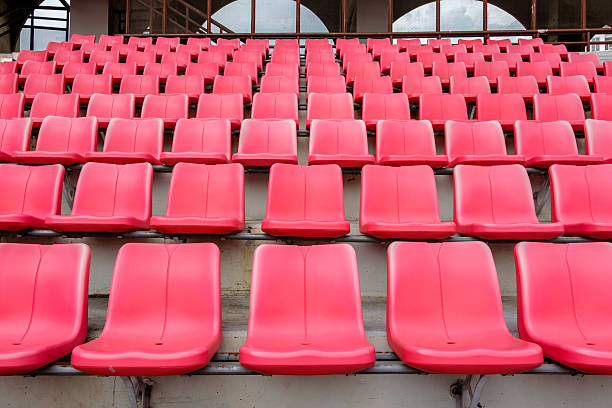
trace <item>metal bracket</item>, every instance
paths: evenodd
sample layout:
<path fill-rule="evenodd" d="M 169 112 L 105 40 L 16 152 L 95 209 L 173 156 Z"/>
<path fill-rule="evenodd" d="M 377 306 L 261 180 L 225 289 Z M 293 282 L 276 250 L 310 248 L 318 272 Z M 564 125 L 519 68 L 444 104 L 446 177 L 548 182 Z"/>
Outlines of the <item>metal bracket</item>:
<path fill-rule="evenodd" d="M 544 206 L 550 197 L 550 180 L 548 174 L 544 174 L 544 182 L 541 188 L 533 194 L 534 197 L 536 214 L 539 215 L 543 209 Z"/>
<path fill-rule="evenodd" d="M 72 210 L 75 193 L 76 185 L 78 180 L 79 172 L 71 171 L 67 171 L 65 174 L 62 191 L 63 196 L 66 201 Z"/>
<path fill-rule="evenodd" d="M 126 388 L 128 394 L 129 402 L 131 408 L 150 408 L 151 392 L 154 384 L 152 380 L 148 378 L 139 377 L 121 376 L 121 378 Z"/>
<path fill-rule="evenodd" d="M 467 375 L 463 380 L 461 379 L 452 384 L 449 391 L 456 402 L 456 408 L 481 408 L 480 398 L 488 377 L 485 375 L 476 376 L 478 377 L 473 390 L 471 385 L 474 375 Z"/>

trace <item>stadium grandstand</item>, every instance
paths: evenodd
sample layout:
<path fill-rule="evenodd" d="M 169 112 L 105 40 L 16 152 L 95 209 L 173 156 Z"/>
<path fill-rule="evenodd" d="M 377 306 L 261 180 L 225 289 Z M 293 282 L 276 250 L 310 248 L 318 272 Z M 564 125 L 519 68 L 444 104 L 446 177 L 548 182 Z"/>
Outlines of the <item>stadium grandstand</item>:
<path fill-rule="evenodd" d="M 0 374 L 0 407 L 198 407 L 609 407 L 612 400 L 612 40 L 612 7 L 608 0 L 385 0 L 19 0 L 0 0 Z"/>

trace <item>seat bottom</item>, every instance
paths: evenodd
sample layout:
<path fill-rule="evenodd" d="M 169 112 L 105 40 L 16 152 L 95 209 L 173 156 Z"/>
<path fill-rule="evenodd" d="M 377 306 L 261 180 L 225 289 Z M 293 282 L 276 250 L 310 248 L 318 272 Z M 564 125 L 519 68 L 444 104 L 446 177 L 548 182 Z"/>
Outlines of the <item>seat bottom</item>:
<path fill-rule="evenodd" d="M 222 235 L 244 230 L 244 221 L 237 218 L 215 218 L 193 217 L 177 217 L 153 216 L 150 220 L 150 227 L 162 233 L 200 234 L 217 234 Z"/>
<path fill-rule="evenodd" d="M 422 223 L 397 223 L 375 222 L 367 222 L 359 226 L 361 233 L 383 239 L 442 239 L 450 237 L 456 233 L 456 227 L 454 222 Z"/>
<path fill-rule="evenodd" d="M 467 224 L 465 225 L 457 224 L 457 230 L 459 234 L 473 236 L 485 239 L 496 240 L 530 240 L 551 239 L 563 235 L 564 229 L 561 223 L 518 223 L 514 224 Z"/>
<path fill-rule="evenodd" d="M 107 217 L 85 216 L 71 216 L 50 216 L 45 219 L 45 226 L 56 231 L 79 232 L 124 232 L 134 230 L 140 230 L 149 228 L 148 220 L 143 220 L 127 216 L 111 216 Z"/>
<path fill-rule="evenodd" d="M 350 233 L 350 223 L 347 221 L 311 221 L 307 220 L 303 221 L 287 221 L 264 219 L 261 225 L 262 231 L 268 234 L 276 236 L 314 237 L 323 237 L 336 238 Z"/>

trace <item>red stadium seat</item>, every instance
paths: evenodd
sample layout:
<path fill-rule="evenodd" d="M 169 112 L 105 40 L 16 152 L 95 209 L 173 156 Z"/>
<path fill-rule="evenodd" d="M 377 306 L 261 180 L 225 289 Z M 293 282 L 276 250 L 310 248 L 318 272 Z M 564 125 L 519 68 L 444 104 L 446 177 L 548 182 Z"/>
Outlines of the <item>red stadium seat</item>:
<path fill-rule="evenodd" d="M 499 77 L 510 77 L 510 71 L 508 63 L 505 61 L 495 61 L 493 62 L 476 62 L 474 69 L 474 76 L 486 76 L 491 86 L 497 83 Z"/>
<path fill-rule="evenodd" d="M 73 50 L 59 49 L 54 55 L 53 60 L 58 68 L 62 68 L 68 63 L 82 63 L 84 59 L 83 51 L 79 50 Z"/>
<path fill-rule="evenodd" d="M 397 51 L 384 51 L 381 55 L 380 60 L 381 72 L 389 74 L 390 72 L 391 64 L 394 62 L 410 62 L 410 56 L 406 53 L 400 53 Z"/>
<path fill-rule="evenodd" d="M 112 51 L 118 52 L 120 61 L 126 58 L 129 54 L 137 51 L 141 51 L 136 45 L 132 44 L 113 44 L 110 49 Z M 143 51 L 147 52 L 151 51 L 157 58 L 157 50 L 151 49 L 147 46 Z M 95 47 L 90 50 L 84 50 L 86 56 L 88 52 L 91 53 Z"/>
<path fill-rule="evenodd" d="M 591 119 L 612 121 L 612 94 L 593 94 L 591 98 Z"/>
<path fill-rule="evenodd" d="M 179 119 L 176 125 L 172 142 L 172 152 L 161 152 L 161 162 L 167 165 L 172 165 L 182 162 L 187 162 L 203 164 L 216 164 L 229 163 L 231 154 L 231 127 L 229 119 Z"/>
<path fill-rule="evenodd" d="M 212 84 L 215 78 L 219 73 L 219 65 L 214 62 L 200 62 L 196 63 L 192 62 L 187 65 L 185 72 L 185 76 L 199 76 L 204 78 L 205 84 Z M 169 74 L 168 78 L 171 76 Z"/>
<path fill-rule="evenodd" d="M 419 63 L 412 63 L 408 61 L 402 61 L 395 61 L 391 63 L 390 74 L 394 86 L 398 86 L 401 85 L 404 77 L 414 78 L 418 78 L 425 77 L 424 69 L 423 64 Z"/>
<path fill-rule="evenodd" d="M 300 60 L 299 52 L 292 52 L 294 51 L 287 52 L 283 52 L 279 49 L 276 49 L 272 54 L 270 61 L 273 63 L 290 64 L 299 66 Z"/>
<path fill-rule="evenodd" d="M 346 93 L 346 82 L 345 77 L 341 75 L 337 75 L 333 76 L 329 75 L 330 76 L 309 76 L 307 79 L 307 101 L 312 93 L 324 93 L 329 94 Z"/>
<path fill-rule="evenodd" d="M 391 45 L 391 42 L 389 38 L 367 38 L 366 42 L 367 48 L 368 51 L 372 51 L 373 47 L 376 45 Z"/>
<path fill-rule="evenodd" d="M 121 165 L 89 162 L 85 164 L 81 170 L 76 188 L 71 215 L 58 215 L 48 216 L 45 220 L 46 227 L 58 231 L 95 232 L 111 232 L 115 233 L 141 229 L 148 229 L 151 212 L 152 178 L 153 171 L 150 163 L 141 163 Z"/>
<path fill-rule="evenodd" d="M 380 60 L 382 53 L 387 52 L 398 52 L 399 54 L 399 49 L 397 45 L 393 44 L 375 44 L 372 49 L 371 52 L 374 60 L 380 61 Z"/>
<path fill-rule="evenodd" d="M 0 62 L 0 74 L 12 74 L 17 73 L 17 61 L 2 61 L 4 62 Z"/>
<path fill-rule="evenodd" d="M 160 157 L 163 145 L 163 124 L 161 118 L 143 119 L 123 119 L 115 118 L 110 121 L 106 133 L 102 152 L 93 151 L 86 154 L 87 161 L 101 162 L 105 163 L 120 164 L 147 162 L 154 164 L 161 164 Z"/>
<path fill-rule="evenodd" d="M 134 50 L 129 52 L 126 58 L 126 63 L 132 63 L 132 62 L 136 64 L 137 70 L 142 70 L 147 63 L 156 63 L 156 54 L 154 50 L 140 51 Z"/>
<path fill-rule="evenodd" d="M 238 150 L 232 157 L 232 161 L 236 163 L 240 163 L 246 166 L 259 166 L 268 167 L 276 163 L 285 163 L 298 164 L 297 145 L 297 134 L 295 124 L 290 120 L 285 120 L 245 119 L 242 124 L 239 141 Z"/>
<path fill-rule="evenodd" d="M 233 56 L 232 61 L 236 63 L 255 63 L 257 68 L 258 73 L 263 71 L 262 53 L 261 50 L 255 51 L 250 51 L 241 49 L 241 50 L 235 52 Z"/>
<path fill-rule="evenodd" d="M 518 62 L 523 62 L 523 57 L 519 54 L 498 53 L 494 53 L 491 57 L 491 62 L 498 62 L 503 61 L 507 62 L 509 68 L 511 73 L 515 73 L 517 69 Z"/>
<path fill-rule="evenodd" d="M 153 38 L 151 37 L 130 37 L 128 40 L 128 44 L 133 45 L 131 44 L 135 45 L 139 49 L 143 49 L 147 46 L 153 44 Z"/>
<path fill-rule="evenodd" d="M 438 94 L 422 94 L 419 99 L 419 120 L 429 120 L 432 124 L 434 130 L 442 130 L 447 120 L 467 121 L 468 117 L 467 106 L 464 97 L 460 95 Z"/>
<path fill-rule="evenodd" d="M 454 235 L 456 230 L 454 222 L 441 222 L 438 207 L 438 200 L 435 179 L 433 171 L 428 165 L 394 167 L 367 165 L 362 169 L 360 209 L 359 223 L 361 233 L 383 239 L 442 239 Z"/>
<path fill-rule="evenodd" d="M 342 50 L 343 47 L 347 45 L 361 45 L 366 46 L 362 44 L 360 44 L 360 39 L 358 38 L 339 38 L 337 39 L 336 40 L 336 50 L 338 54 L 340 54 Z"/>
<path fill-rule="evenodd" d="M 578 95 L 574 94 L 558 95 L 538 94 L 534 96 L 534 119 L 540 121 L 548 122 L 553 121 L 564 120 L 569 122 L 574 130 L 582 130 L 584 126 L 585 116 L 582 103 Z"/>
<path fill-rule="evenodd" d="M 227 62 L 224 71 L 223 76 L 239 76 L 241 77 L 248 76 L 254 85 L 258 83 L 258 73 L 256 64 L 252 62 L 243 63 L 235 62 Z"/>
<path fill-rule="evenodd" d="M 94 63 L 86 62 L 88 63 L 80 63 L 70 62 L 65 64 L 61 72 L 64 76 L 66 82 L 72 82 L 76 76 L 76 75 L 80 74 L 91 75 L 95 75 L 97 70 Z"/>
<path fill-rule="evenodd" d="M 120 94 L 134 94 L 136 102 L 142 102 L 147 95 L 155 95 L 159 94 L 159 77 L 155 75 L 124 75 L 121 81 L 119 91 Z"/>
<path fill-rule="evenodd" d="M 177 75 L 178 71 L 176 63 L 147 63 L 143 71 L 143 75 L 157 75 L 160 79 L 161 82 L 165 82 L 170 75 Z"/>
<path fill-rule="evenodd" d="M 440 53 L 445 55 L 447 58 L 453 56 L 458 53 L 467 53 L 467 49 L 465 45 L 463 44 L 445 44 L 440 47 Z"/>
<path fill-rule="evenodd" d="M 65 86 L 64 78 L 62 74 L 53 74 L 49 75 L 45 74 L 30 74 L 26 79 L 23 91 L 27 102 L 31 102 L 38 93 L 59 94 L 64 94 Z"/>
<path fill-rule="evenodd" d="M 124 75 L 136 75 L 137 71 L 135 63 L 123 63 L 109 62 L 104 65 L 103 72 L 104 75 L 110 75 L 114 83 L 120 83 L 120 82 Z"/>
<path fill-rule="evenodd" d="M 451 45 L 451 39 L 447 38 L 438 39 L 430 38 L 428 39 L 427 40 L 427 45 L 431 46 L 435 50 L 440 50 L 441 47 L 447 45 Z"/>
<path fill-rule="evenodd" d="M 339 166 L 333 165 L 302 166 L 278 163 L 271 166 L 268 189 L 266 216 L 261 225 L 262 231 L 268 234 L 278 236 L 317 237 L 338 237 L 350 233 L 350 223 L 345 219 L 342 174 Z"/>
<path fill-rule="evenodd" d="M 293 78 L 297 81 L 299 77 L 299 69 L 300 69 L 299 65 L 290 64 L 272 63 L 267 63 L 266 65 L 265 74 L 272 76 L 287 76 Z M 316 63 L 311 65 L 317 65 Z"/>
<path fill-rule="evenodd" d="M 0 305 L 3 311 L 2 320 L 3 341 L 0 347 L 0 375 L 13 375 L 24 374 L 49 364 L 56 360 L 69 354 L 73 348 L 85 341 L 87 330 L 87 297 L 90 257 L 89 247 L 84 244 L 69 244 L 47 245 L 12 243 L 0 243 L 0 250 L 0 278 L 3 282 Z"/>
<path fill-rule="evenodd" d="M 588 119 L 585 122 L 585 127 L 584 131 L 585 135 L 585 154 L 599 156 L 603 158 L 604 162 L 608 163 L 612 163 L 612 121 L 608 121 Z"/>
<path fill-rule="evenodd" d="M 135 99 L 134 95 L 128 94 L 100 94 L 96 93 L 91 96 L 87 110 L 87 116 L 95 116 L 98 120 L 98 126 L 106 127 L 111 119 L 116 118 L 130 119 L 134 118 L 135 104 Z"/>
<path fill-rule="evenodd" d="M 387 339 L 392 349 L 405 364 L 430 373 L 457 374 L 507 374 L 523 372 L 539 366 L 543 361 L 542 350 L 538 345 L 515 338 L 510 333 L 505 322 L 497 274 L 491 250 L 483 242 L 458 242 L 436 243 L 412 242 L 393 242 L 388 249 L 388 266 Z"/>
<path fill-rule="evenodd" d="M 591 100 L 591 93 L 588 82 L 585 77 L 581 75 L 571 76 L 561 77 L 549 76 L 547 79 L 547 89 L 549 94 L 556 95 L 560 95 L 572 93 L 578 95 L 584 103 Z"/>
<path fill-rule="evenodd" d="M 16 60 L 18 66 L 24 66 L 27 61 L 40 62 L 46 62 L 48 59 L 48 52 L 45 50 L 40 51 L 26 50 L 20 50 Z"/>
<path fill-rule="evenodd" d="M 201 50 L 206 50 L 211 47 L 212 43 L 210 38 L 205 38 L 189 37 L 187 40 L 187 45 L 197 45 L 199 46 Z M 247 42 L 248 44 L 248 39 Z"/>
<path fill-rule="evenodd" d="M 499 76 L 497 80 L 497 92 L 500 94 L 520 94 L 523 98 L 525 102 L 533 102 L 533 96 L 540 93 L 538 84 L 536 78 L 530 74 L 526 76 L 514 77 Z"/>
<path fill-rule="evenodd" d="M 379 77 L 381 73 L 380 70 L 380 66 L 378 62 L 368 62 L 364 63 L 350 63 L 347 69 L 346 78 L 347 85 L 352 85 L 356 77 Z"/>
<path fill-rule="evenodd" d="M 242 76 L 233 76 L 219 75 L 214 79 L 213 90 L 213 94 L 241 94 L 244 103 L 250 103 L 252 100 L 252 82 L 250 76 L 246 75 Z"/>
<path fill-rule="evenodd" d="M 355 102 L 361 102 L 365 93 L 389 94 L 393 94 L 393 87 L 391 79 L 389 76 L 370 77 L 361 77 L 359 76 L 355 78 L 353 86 L 353 96 Z"/>
<path fill-rule="evenodd" d="M 72 34 L 70 41 L 71 43 L 81 45 L 85 43 L 95 43 L 96 39 L 96 35 L 88 35 Z"/>
<path fill-rule="evenodd" d="M 281 245 L 261 245 L 254 252 L 249 322 L 246 341 L 240 349 L 240 362 L 242 366 L 266 374 L 305 375 L 354 373 L 374 365 L 376 357 L 374 348 L 366 339 L 363 323 L 357 262 L 354 249 L 347 243 L 309 246 Z M 329 275 L 330 267 L 335 273 Z"/>
<path fill-rule="evenodd" d="M 346 55 L 355 54 L 365 54 L 367 53 L 367 49 L 365 44 L 361 44 L 358 42 L 351 44 L 347 44 L 343 46 L 339 49 L 339 53 L 340 59 L 344 60 L 346 56 Z"/>
<path fill-rule="evenodd" d="M 109 46 L 111 46 L 115 44 L 123 44 L 124 42 L 124 36 L 122 35 L 111 35 L 101 34 L 98 41 L 99 44 L 103 44 Z"/>
<path fill-rule="evenodd" d="M 308 165 L 325 164 L 336 164 L 342 167 L 358 168 L 368 164 L 373 164 L 375 160 L 373 155 L 368 154 L 368 148 L 366 128 L 364 122 L 360 120 L 339 120 L 327 119 L 319 120 L 312 120 L 309 141 Z"/>
<path fill-rule="evenodd" d="M 502 49 L 498 43 L 492 43 L 488 40 L 487 44 L 481 45 L 476 43 L 473 47 L 473 52 L 477 52 L 482 53 L 485 57 L 486 58 L 491 58 L 492 55 L 496 53 L 500 53 Z M 509 45 L 507 45 L 503 48 L 505 48 Z"/>
<path fill-rule="evenodd" d="M 217 52 L 209 49 L 209 51 L 203 51 L 199 53 L 197 60 L 197 64 L 208 63 L 213 63 L 222 69 L 224 68 L 227 61 L 227 58 L 225 52 Z"/>
<path fill-rule="evenodd" d="M 521 56 L 522 58 L 526 58 L 528 57 L 535 52 L 533 46 L 529 44 L 520 44 L 516 45 L 514 44 L 510 44 L 512 45 L 508 45 L 506 49 L 506 53 L 511 54 L 515 54 Z"/>
<path fill-rule="evenodd" d="M 474 53 L 456 52 L 453 57 L 454 62 L 461 62 L 465 63 L 468 72 L 473 72 L 477 62 L 484 62 L 485 60 L 483 53 Z"/>
<path fill-rule="evenodd" d="M 259 92 L 264 93 L 292 93 L 297 96 L 299 101 L 300 96 L 298 82 L 291 77 L 283 76 L 276 76 L 264 75 L 261 80 Z"/>
<path fill-rule="evenodd" d="M 162 118 L 165 128 L 173 128 L 176 124 L 177 120 L 188 117 L 189 107 L 188 96 L 184 94 L 169 94 L 155 95 L 149 94 L 144 99 L 141 115 L 142 118 Z"/>
<path fill-rule="evenodd" d="M 317 119 L 337 119 L 350 120 L 354 119 L 354 115 L 353 100 L 351 94 L 347 93 L 339 93 L 335 94 L 329 93 L 311 93 L 308 99 L 307 108 L 306 128 L 309 129 L 311 125 L 312 120 Z"/>
<path fill-rule="evenodd" d="M 564 121 L 552 122 L 517 121 L 515 125 L 515 150 L 517 154 L 524 156 L 526 167 L 535 167 L 546 168 L 554 164 L 583 165 L 601 163 L 603 159 L 601 156 L 591 155 L 579 155 L 577 145 L 574 133 L 569 123 Z"/>
<path fill-rule="evenodd" d="M 433 129 L 431 123 L 427 121 L 407 120 L 409 121 L 383 120 L 378 122 L 376 133 L 376 163 L 384 165 L 406 166 L 411 165 L 427 165 L 431 167 L 444 167 L 448 161 L 446 155 L 437 155 Z"/>
<path fill-rule="evenodd" d="M 75 118 L 78 116 L 79 106 L 79 97 L 75 94 L 59 94 L 38 93 L 34 98 L 31 106 L 30 117 L 35 127 L 38 127 L 46 116 L 59 116 L 71 118 Z"/>
<path fill-rule="evenodd" d="M 61 209 L 62 187 L 64 172 L 64 168 L 58 164 L 46 166 L 25 166 L 10 164 L 0 164 L 0 188 L 2 192 L 0 196 L 0 230 L 18 231 L 36 228 L 45 228 L 45 217 L 59 214 Z"/>
<path fill-rule="evenodd" d="M 0 94 L 14 94 L 18 92 L 18 75 L 14 73 L 12 74 L 0 74 Z"/>
<path fill-rule="evenodd" d="M 411 46 L 407 46 L 405 51 L 412 59 L 416 59 L 418 54 L 425 53 L 434 53 L 434 50 L 432 46 L 428 45 L 413 45 Z"/>
<path fill-rule="evenodd" d="M 545 356 L 567 366 L 586 373 L 608 375 L 612 372 L 612 360 L 608 346 L 609 336 L 607 325 L 610 309 L 610 297 L 606 290 L 610 282 L 609 266 L 612 262 L 612 247 L 610 243 L 588 243 L 568 244 L 530 243 L 522 242 L 515 247 L 518 313 L 517 319 L 520 338 L 539 344 L 542 348 Z"/>
<path fill-rule="evenodd" d="M 432 70 L 432 76 L 438 76 L 443 86 L 449 86 L 452 77 L 458 77 L 467 78 L 467 69 L 465 63 L 461 62 L 452 63 L 444 62 L 434 62 Z"/>
<path fill-rule="evenodd" d="M 405 93 L 384 94 L 374 93 L 366 93 L 363 98 L 362 117 L 368 130 L 374 130 L 379 120 L 410 120 L 410 109 L 408 97 Z"/>
<path fill-rule="evenodd" d="M 170 45 L 168 44 L 148 44 L 144 49 L 144 51 L 149 52 L 154 52 L 156 56 L 156 60 L 159 56 L 159 58 L 163 57 L 163 55 L 167 53 L 171 53 Z"/>
<path fill-rule="evenodd" d="M 97 127 L 97 119 L 92 117 L 76 118 L 69 118 L 54 116 L 48 116 L 43 121 L 39 131 L 35 151 L 21 151 L 13 152 L 14 161 L 27 164 L 54 164 L 71 165 L 85 162 L 87 153 L 95 151 L 96 147 Z"/>
<path fill-rule="evenodd" d="M 537 38 L 519 38 L 518 40 L 518 44 L 521 45 L 530 45 L 534 47 L 538 47 L 544 44 L 543 39 L 539 37 L 535 37 Z"/>
<path fill-rule="evenodd" d="M 195 234 L 225 234 L 242 231 L 244 227 L 245 218 L 244 201 L 244 169 L 239 163 L 228 164 L 210 165 L 186 163 L 178 163 L 173 169 L 168 196 L 166 215 L 151 217 L 151 228 L 164 233 Z"/>
<path fill-rule="evenodd" d="M 118 51 L 114 50 L 106 51 L 96 49 L 91 52 L 88 61 L 95 63 L 98 69 L 102 68 L 108 63 L 119 63 L 119 55 Z"/>
<path fill-rule="evenodd" d="M 594 79 L 597 75 L 596 67 L 593 63 L 586 61 L 588 62 L 562 62 L 560 69 L 560 75 L 564 77 L 569 76 L 583 75 L 591 86 L 594 82 Z"/>
<path fill-rule="evenodd" d="M 196 118 L 204 119 L 213 118 L 227 119 L 230 120 L 232 130 L 233 129 L 239 129 L 244 116 L 243 99 L 240 94 L 201 94 L 197 106 Z"/>
<path fill-rule="evenodd" d="M 548 62 L 551 66 L 554 73 L 558 73 L 560 69 L 561 63 L 562 61 L 560 55 L 556 53 L 535 53 L 530 55 L 529 60 L 531 62 L 540 62 L 544 61 Z"/>
<path fill-rule="evenodd" d="M 5 119 L 22 118 L 24 113 L 25 98 L 22 93 L 16 93 L 12 94 L 0 94 L 0 119 Z"/>
<path fill-rule="evenodd" d="M 430 52 L 426 52 L 422 53 L 418 53 L 416 57 L 417 62 L 420 62 L 423 66 L 424 70 L 428 73 L 432 72 L 433 67 L 434 63 L 444 63 L 448 62 L 447 57 L 442 54 Z"/>
<path fill-rule="evenodd" d="M 335 63 L 335 56 L 331 50 L 324 49 L 319 52 L 312 51 L 308 52 L 306 56 L 305 63 L 307 65 L 311 63 Z"/>
<path fill-rule="evenodd" d="M 75 44 L 74 44 L 70 42 L 57 42 L 51 41 L 47 43 L 46 48 L 47 53 L 48 57 L 54 57 L 57 52 L 58 54 L 58 51 L 71 51 L 75 49 Z"/>
<path fill-rule="evenodd" d="M 206 366 L 219 347 L 221 340 L 221 311 L 219 267 L 219 248 L 212 243 L 166 244 L 130 243 L 121 247 L 117 256 L 111 285 L 108 311 L 104 328 L 99 337 L 74 349 L 70 364 L 81 371 L 97 375 L 145 376 L 173 375 L 184 374 Z"/>
<path fill-rule="evenodd" d="M 485 166 L 509 164 L 522 164 L 524 161 L 524 157 L 519 155 L 508 155 L 506 151 L 506 146 L 504 134 L 501 126 L 498 121 L 493 120 L 491 121 L 465 122 L 447 121 L 445 127 L 445 151 L 448 158 L 448 167 L 453 167 L 460 164 L 467 164 Z"/>
<path fill-rule="evenodd" d="M 306 65 L 306 73 L 308 78 L 312 76 L 336 76 L 341 74 L 341 66 L 337 63 L 310 63 Z M 269 75 L 271 74 L 271 69 L 270 64 L 266 64 L 266 74 Z M 279 70 L 282 66 L 277 65 Z"/>
<path fill-rule="evenodd" d="M 574 63 L 589 62 L 593 63 L 596 68 L 598 72 L 603 72 L 603 65 L 597 53 L 568 53 L 568 59 L 570 63 Z"/>
<path fill-rule="evenodd" d="M 612 76 L 612 61 L 605 61 L 604 63 L 603 61 L 604 68 L 604 72 L 606 76 Z"/>
<path fill-rule="evenodd" d="M 467 102 L 475 102 L 478 95 L 483 94 L 490 94 L 491 92 L 489 81 L 486 76 L 472 77 L 468 77 L 454 76 L 450 78 L 450 94 L 456 94 L 463 95 Z"/>
<path fill-rule="evenodd" d="M 166 44 L 169 45 L 170 49 L 173 51 L 175 51 L 180 43 L 180 38 L 178 37 L 158 37 L 156 40 L 156 45 L 160 45 L 165 46 Z"/>
<path fill-rule="evenodd" d="M 402 92 L 408 96 L 409 102 L 418 102 L 421 95 L 428 94 L 443 94 L 442 85 L 438 76 L 430 76 L 424 77 L 409 75 L 404 75 L 402 83 Z"/>
<path fill-rule="evenodd" d="M 479 45 L 483 44 L 482 39 L 460 39 L 462 38 L 458 39 L 458 44 L 460 44 L 465 45 L 468 52 L 472 52 L 473 50 L 474 45 Z"/>
<path fill-rule="evenodd" d="M 476 166 L 460 165 L 455 168 L 453 176 L 454 186 L 454 216 L 458 233 L 489 240 L 529 240 L 550 239 L 563 235 L 563 226 L 559 223 L 540 223 L 536 215 L 533 194 L 526 169 L 520 165 L 486 166 Z"/>
<path fill-rule="evenodd" d="M 594 92 L 597 93 L 612 94 L 612 76 L 596 76 L 594 79 Z"/>
<path fill-rule="evenodd" d="M 251 118 L 256 119 L 288 119 L 293 120 L 297 129 L 299 125 L 298 112 L 298 102 L 295 94 L 285 93 L 256 93 L 253 99 L 251 115 Z"/>
<path fill-rule="evenodd" d="M 201 94 L 205 93 L 205 80 L 202 76 L 192 75 L 171 75 L 167 78 L 164 90 L 164 94 L 170 95 L 171 94 L 184 94 L 188 96 L 189 102 L 196 102 Z"/>
<path fill-rule="evenodd" d="M 495 45 L 499 47 L 500 51 L 507 52 L 508 48 L 512 43 L 510 39 L 509 38 L 497 39 L 490 39 L 490 38 L 486 40 L 486 44 L 489 45 Z"/>
<path fill-rule="evenodd" d="M 21 82 L 25 81 L 28 76 L 32 74 L 38 74 L 51 75 L 56 73 L 56 63 L 53 61 L 46 61 L 42 62 L 36 61 L 26 61 L 21 69 L 19 76 Z"/>
<path fill-rule="evenodd" d="M 539 85 L 542 86 L 546 85 L 547 76 L 553 76 L 552 65 L 547 61 L 542 61 L 538 62 L 519 62 L 517 65 L 517 76 L 534 76 Z"/>
<path fill-rule="evenodd" d="M 576 166 L 556 164 L 550 167 L 551 199 L 551 218 L 553 222 L 558 222 L 562 224 L 567 235 L 573 235 L 584 236 L 596 239 L 612 239 L 612 210 L 610 206 L 610 191 L 612 176 L 612 164 L 607 164 L 583 166 Z"/>
<path fill-rule="evenodd" d="M 30 142 L 30 136 L 32 128 L 32 124 L 30 120 L 26 118 L 22 118 L 20 119 L 0 119 L 0 162 L 11 162 L 16 154 L 24 152 L 29 148 Z"/>
<path fill-rule="evenodd" d="M 517 120 L 527 120 L 527 115 L 525 103 L 522 96 L 518 94 L 481 94 L 477 96 L 476 118 L 480 121 L 498 121 L 504 130 L 512 130 Z"/>

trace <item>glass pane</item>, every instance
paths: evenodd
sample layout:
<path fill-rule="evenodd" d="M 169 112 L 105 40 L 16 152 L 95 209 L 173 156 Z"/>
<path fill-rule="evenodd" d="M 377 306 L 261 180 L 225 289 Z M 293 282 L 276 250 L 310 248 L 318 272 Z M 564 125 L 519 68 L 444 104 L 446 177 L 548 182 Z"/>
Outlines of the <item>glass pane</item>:
<path fill-rule="evenodd" d="M 44 50 L 49 42 L 59 42 L 66 41 L 66 35 L 64 31 L 52 30 L 39 29 L 35 29 L 34 34 L 34 50 Z"/>
<path fill-rule="evenodd" d="M 251 30 L 251 0 L 237 0 L 228 4 L 212 14 L 211 25 L 211 30 L 213 33 L 224 32 L 228 29 L 237 33 L 249 33 Z"/>
<path fill-rule="evenodd" d="M 260 33 L 283 32 L 295 32 L 296 28 L 296 3 L 292 0 L 256 0 L 256 14 L 255 12 L 256 27 L 255 31 Z M 307 16 L 304 15 L 304 7 L 302 7 L 300 18 L 302 26 L 306 22 Z"/>
<path fill-rule="evenodd" d="M 300 18 L 301 32 L 341 32 L 342 7 L 342 0 L 327 1 L 315 0 L 301 0 Z"/>
<path fill-rule="evenodd" d="M 507 31 L 512 30 L 521 31 L 526 29 L 521 22 L 513 15 L 498 6 L 488 3 L 487 6 L 487 18 L 488 30 L 502 30 Z M 530 21 L 530 11 L 529 2 L 521 2 L 522 6 L 519 12 L 521 17 L 527 18 L 528 21 Z M 516 43 L 519 38 L 531 38 L 531 36 L 521 36 L 516 35 L 512 36 L 491 36 L 491 39 L 498 40 L 507 38 Z M 526 13 L 529 14 L 527 17 Z"/>
<path fill-rule="evenodd" d="M 430 32 L 435 31 L 436 25 L 436 21 L 435 14 L 436 12 L 435 1 L 415 8 L 415 5 L 419 5 L 413 0 L 394 1 L 394 16 L 395 20 L 392 27 L 394 32 Z"/>
<path fill-rule="evenodd" d="M 441 0 L 440 9 L 440 27 L 441 31 L 478 31 L 483 29 L 483 7 L 481 1 L 471 0 Z"/>
<path fill-rule="evenodd" d="M 30 29 L 28 28 L 23 28 L 20 33 L 20 38 L 19 40 L 20 44 L 19 48 L 23 50 L 27 50 L 30 49 Z"/>

